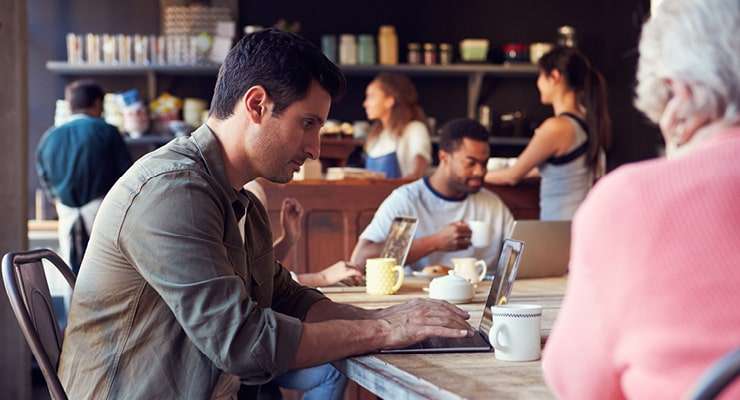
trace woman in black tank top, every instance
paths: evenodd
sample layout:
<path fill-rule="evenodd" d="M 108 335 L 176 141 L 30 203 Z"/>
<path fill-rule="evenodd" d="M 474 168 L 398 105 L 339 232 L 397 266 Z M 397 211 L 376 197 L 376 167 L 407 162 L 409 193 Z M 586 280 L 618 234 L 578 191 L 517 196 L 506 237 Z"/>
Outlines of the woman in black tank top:
<path fill-rule="evenodd" d="M 562 165 L 573 162 L 585 154 L 585 163 L 598 177 L 599 156 L 608 147 L 610 140 L 610 123 L 606 101 L 606 85 L 602 76 L 577 49 L 566 47 L 556 47 L 541 58 L 538 63 L 539 75 L 537 82 L 541 103 L 552 105 L 555 116 L 548 118 L 536 129 L 533 137 L 514 165 L 503 169 L 488 172 L 485 178 L 486 183 L 515 185 L 525 177 L 539 175 L 537 167 L 543 164 Z M 586 141 L 573 149 L 578 137 L 573 120 L 586 134 Z"/>

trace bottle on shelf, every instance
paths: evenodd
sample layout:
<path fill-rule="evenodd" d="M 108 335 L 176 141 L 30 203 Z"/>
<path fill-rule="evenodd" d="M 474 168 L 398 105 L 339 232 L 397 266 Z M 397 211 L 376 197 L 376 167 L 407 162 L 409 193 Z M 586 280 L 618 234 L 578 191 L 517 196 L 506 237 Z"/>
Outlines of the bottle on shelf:
<path fill-rule="evenodd" d="M 424 65 L 433 65 L 437 64 L 436 44 L 432 43 L 424 43 Z"/>
<path fill-rule="evenodd" d="M 416 65 L 421 64 L 422 60 L 421 53 L 421 47 L 419 43 L 412 42 L 408 44 L 407 61 L 408 64 Z"/>
<path fill-rule="evenodd" d="M 378 36 L 379 50 L 380 55 L 379 60 L 380 64 L 385 65 L 398 65 L 398 40 L 394 26 L 386 25 L 380 27 Z"/>
<path fill-rule="evenodd" d="M 358 39 L 357 60 L 358 64 L 365 65 L 371 65 L 376 63 L 376 50 L 374 37 L 371 35 L 363 34 L 359 35 Z"/>
<path fill-rule="evenodd" d="M 357 53 L 356 36 L 349 34 L 342 34 L 340 37 L 339 60 L 340 64 L 347 65 L 353 65 L 357 64 Z"/>

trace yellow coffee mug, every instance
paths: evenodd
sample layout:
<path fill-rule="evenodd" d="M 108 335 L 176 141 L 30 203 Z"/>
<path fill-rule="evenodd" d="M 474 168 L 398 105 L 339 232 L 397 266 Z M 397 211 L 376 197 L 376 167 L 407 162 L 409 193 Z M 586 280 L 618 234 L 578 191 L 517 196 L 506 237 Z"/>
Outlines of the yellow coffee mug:
<path fill-rule="evenodd" d="M 365 273 L 366 279 L 366 290 L 368 294 L 381 295 L 393 294 L 399 290 L 403 282 L 404 274 L 403 267 L 396 265 L 396 260 L 392 258 L 371 258 L 366 261 L 366 269 Z"/>

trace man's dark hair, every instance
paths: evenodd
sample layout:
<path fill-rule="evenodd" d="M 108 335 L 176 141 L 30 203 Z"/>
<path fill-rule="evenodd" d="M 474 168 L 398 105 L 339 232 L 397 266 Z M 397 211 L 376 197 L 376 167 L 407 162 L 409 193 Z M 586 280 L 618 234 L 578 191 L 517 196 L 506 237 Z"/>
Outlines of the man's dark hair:
<path fill-rule="evenodd" d="M 219 71 L 209 114 L 220 119 L 225 119 L 231 116 L 236 105 L 251 86 L 262 85 L 274 103 L 273 113 L 278 115 L 293 102 L 303 99 L 306 95 L 312 80 L 316 80 L 321 86 L 335 101 L 344 92 L 346 85 L 345 77 L 338 68 L 313 44 L 299 35 L 272 29 L 267 29 L 244 36 L 229 52 Z"/>
<path fill-rule="evenodd" d="M 105 94 L 101 86 L 91 80 L 78 80 L 71 83 L 65 87 L 65 99 L 68 101 L 70 109 L 73 113 L 77 111 L 87 109 L 95 105 L 96 100 L 102 101 Z"/>
<path fill-rule="evenodd" d="M 474 120 L 466 118 L 460 118 L 449 121 L 441 128 L 440 141 L 439 143 L 440 149 L 450 153 L 458 149 L 463 139 L 466 138 L 477 141 L 488 142 L 489 133 L 484 126 Z"/>

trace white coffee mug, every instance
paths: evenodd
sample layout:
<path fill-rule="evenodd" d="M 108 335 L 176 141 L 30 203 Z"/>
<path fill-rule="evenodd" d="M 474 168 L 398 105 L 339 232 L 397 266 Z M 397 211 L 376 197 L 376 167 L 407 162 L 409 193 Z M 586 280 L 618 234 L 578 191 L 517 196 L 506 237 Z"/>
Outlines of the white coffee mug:
<path fill-rule="evenodd" d="M 494 355 L 498 360 L 507 361 L 531 361 L 538 360 L 541 355 L 541 325 L 542 307 L 538 305 L 522 304 L 507 304 L 491 307 L 492 315 L 492 325 L 489 335 L 490 342 L 494 348 Z"/>
<path fill-rule="evenodd" d="M 501 169 L 507 168 L 508 164 L 507 163 L 507 158 L 497 157 L 492 157 L 488 159 L 487 164 L 487 170 L 489 171 L 493 171 Z"/>
<path fill-rule="evenodd" d="M 479 248 L 486 247 L 490 246 L 492 239 L 490 223 L 488 221 L 472 220 L 466 222 L 471 230 L 471 244 L 475 247 Z"/>
<path fill-rule="evenodd" d="M 455 275 L 462 277 L 469 281 L 470 283 L 475 284 L 483 280 L 487 271 L 487 264 L 482 260 L 478 260 L 473 257 L 465 257 L 461 258 L 454 258 L 451 260 L 454 266 L 454 271 Z"/>

